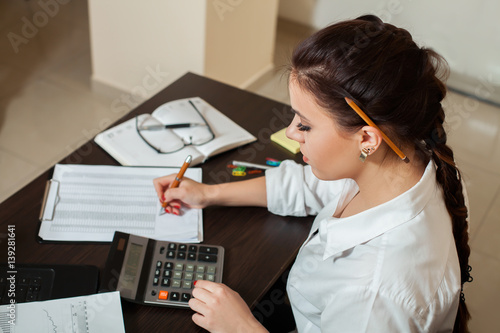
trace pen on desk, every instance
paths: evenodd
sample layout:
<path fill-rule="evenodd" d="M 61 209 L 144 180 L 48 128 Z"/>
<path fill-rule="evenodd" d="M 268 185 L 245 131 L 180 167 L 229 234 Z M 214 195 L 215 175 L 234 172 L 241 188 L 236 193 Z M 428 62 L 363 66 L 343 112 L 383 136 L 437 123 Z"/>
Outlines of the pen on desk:
<path fill-rule="evenodd" d="M 169 129 L 188 128 L 193 127 L 206 126 L 206 124 L 200 123 L 178 123 L 180 124 L 162 125 L 142 125 L 139 130 L 154 130 Z"/>
<path fill-rule="evenodd" d="M 233 165 L 238 166 L 253 168 L 264 169 L 269 169 L 273 168 L 272 166 L 256 164 L 247 162 L 237 161 L 235 160 L 231 162 Z"/>
<path fill-rule="evenodd" d="M 190 155 L 188 155 L 183 164 L 179 172 L 176 176 L 174 180 L 170 185 L 169 188 L 174 188 L 178 187 L 183 177 L 185 172 L 189 166 L 192 160 L 192 156 Z M 165 207 L 169 204 L 165 202 L 162 203 L 162 208 L 167 208 Z"/>

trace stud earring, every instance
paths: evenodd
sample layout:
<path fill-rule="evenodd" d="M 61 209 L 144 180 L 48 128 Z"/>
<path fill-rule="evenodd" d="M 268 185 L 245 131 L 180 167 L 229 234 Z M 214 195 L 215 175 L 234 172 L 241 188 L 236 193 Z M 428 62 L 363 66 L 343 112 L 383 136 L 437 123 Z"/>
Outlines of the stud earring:
<path fill-rule="evenodd" d="M 375 151 L 375 148 L 366 148 L 366 147 L 362 149 L 359 158 L 362 162 L 366 162 L 365 161 L 368 155 Z"/>

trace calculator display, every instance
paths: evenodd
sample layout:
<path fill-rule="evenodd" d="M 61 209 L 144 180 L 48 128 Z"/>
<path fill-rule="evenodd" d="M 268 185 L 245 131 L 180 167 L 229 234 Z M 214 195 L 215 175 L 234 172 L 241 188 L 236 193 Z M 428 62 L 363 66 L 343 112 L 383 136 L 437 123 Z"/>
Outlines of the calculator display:
<path fill-rule="evenodd" d="M 124 288 L 130 289 L 133 287 L 137 273 L 139 269 L 139 265 L 141 260 L 142 250 L 143 246 L 139 244 L 131 243 L 127 262 L 125 267 L 123 279 L 122 283 Z"/>

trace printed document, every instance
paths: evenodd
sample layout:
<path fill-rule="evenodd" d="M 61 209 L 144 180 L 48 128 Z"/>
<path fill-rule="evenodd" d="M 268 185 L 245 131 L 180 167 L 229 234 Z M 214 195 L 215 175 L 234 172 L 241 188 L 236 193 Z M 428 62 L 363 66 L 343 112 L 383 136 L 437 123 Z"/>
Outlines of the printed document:
<path fill-rule="evenodd" d="M 41 216 L 41 224 L 39 235 L 43 240 L 62 241 L 94 241 L 111 242 L 115 231 L 119 231 L 155 239 L 182 242 L 201 242 L 203 238 L 202 209 L 182 208 L 179 216 L 171 214 L 160 214 L 161 205 L 153 185 L 154 178 L 178 172 L 180 168 L 162 168 L 57 164 L 51 181 L 46 191 L 46 197 Z M 202 173 L 200 168 L 188 168 L 184 176 L 201 182 Z"/>

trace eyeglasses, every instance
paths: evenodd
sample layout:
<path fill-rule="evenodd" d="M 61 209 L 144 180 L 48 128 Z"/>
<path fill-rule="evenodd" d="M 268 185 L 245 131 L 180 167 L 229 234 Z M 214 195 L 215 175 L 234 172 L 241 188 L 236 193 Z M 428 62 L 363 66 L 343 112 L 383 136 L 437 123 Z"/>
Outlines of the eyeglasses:
<path fill-rule="evenodd" d="M 163 154 L 167 154 L 176 152 L 187 146 L 198 146 L 203 145 L 213 140 L 216 137 L 211 128 L 206 120 L 193 102 L 189 99 L 190 106 L 186 105 L 182 108 L 176 109 L 163 108 L 155 111 L 155 116 L 149 115 L 140 115 L 136 117 L 136 128 L 137 132 L 144 142 L 158 153 Z"/>
<path fill-rule="evenodd" d="M 385 134 L 363 111 L 358 107 L 356 103 L 349 98 L 345 97 L 346 102 L 368 125 L 373 127 L 379 130 L 381 134 L 383 139 L 390 147 L 405 163 L 409 163 L 409 159 L 406 156 Z"/>

